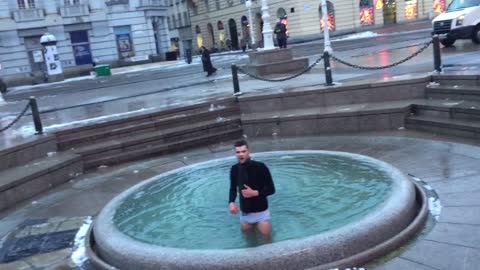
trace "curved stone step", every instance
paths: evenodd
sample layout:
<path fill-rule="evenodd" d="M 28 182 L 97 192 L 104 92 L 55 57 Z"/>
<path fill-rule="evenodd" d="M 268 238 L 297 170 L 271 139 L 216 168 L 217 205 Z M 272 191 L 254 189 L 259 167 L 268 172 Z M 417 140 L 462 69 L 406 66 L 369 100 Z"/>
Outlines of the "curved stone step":
<path fill-rule="evenodd" d="M 433 117 L 425 116 L 411 116 L 406 119 L 406 128 L 411 129 L 420 130 L 429 132 L 457 136 L 474 139 L 480 139 L 480 121 L 474 121 L 455 119 L 449 119 Z"/>
<path fill-rule="evenodd" d="M 0 172 L 0 209 L 5 209 L 11 207 L 24 200 L 30 198 L 51 188 L 66 182 L 70 179 L 83 172 L 83 165 L 81 156 L 70 152 L 56 154 L 32 161 L 28 163 L 6 170 Z"/>
<path fill-rule="evenodd" d="M 172 142 L 155 145 L 150 145 L 150 146 L 137 149 L 133 149 L 116 154 L 114 154 L 103 156 L 93 159 L 87 160 L 85 163 L 85 168 L 88 169 L 94 168 L 103 165 L 113 165 L 128 161 L 135 160 L 157 155 L 170 153 L 178 151 L 201 144 L 216 143 L 220 141 L 226 141 L 241 138 L 242 134 L 242 128 L 236 128 L 201 136 L 179 140 L 172 141 Z"/>

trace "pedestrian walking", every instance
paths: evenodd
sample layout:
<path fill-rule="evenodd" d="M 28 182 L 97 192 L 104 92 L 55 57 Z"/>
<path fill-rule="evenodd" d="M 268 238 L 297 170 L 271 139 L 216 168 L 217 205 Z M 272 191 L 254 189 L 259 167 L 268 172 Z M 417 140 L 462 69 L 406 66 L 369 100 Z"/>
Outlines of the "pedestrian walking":
<path fill-rule="evenodd" d="M 204 46 L 202 46 L 201 49 L 202 58 L 201 58 L 204 71 L 205 72 L 207 72 L 207 77 L 210 76 L 214 73 L 215 73 L 217 69 L 213 67 L 210 56 L 210 53 L 208 49 Z"/>
<path fill-rule="evenodd" d="M 276 25 L 274 31 L 274 32 L 276 35 L 278 46 L 281 48 L 287 48 L 287 28 L 285 24 L 280 20 L 279 20 Z"/>

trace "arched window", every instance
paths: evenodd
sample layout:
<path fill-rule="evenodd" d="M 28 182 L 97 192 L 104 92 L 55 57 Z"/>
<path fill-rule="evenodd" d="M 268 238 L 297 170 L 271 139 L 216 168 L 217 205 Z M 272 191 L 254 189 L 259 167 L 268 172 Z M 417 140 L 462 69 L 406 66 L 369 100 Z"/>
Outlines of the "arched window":
<path fill-rule="evenodd" d="M 359 3 L 360 9 L 360 24 L 364 26 L 374 25 L 374 9 L 373 0 L 360 0 L 360 5 Z"/>
<path fill-rule="evenodd" d="M 282 19 L 282 18 L 286 17 L 287 14 L 285 10 L 286 9 L 280 8 L 277 11 L 277 17 L 278 19 Z"/>
<path fill-rule="evenodd" d="M 201 30 L 199 26 L 197 25 L 196 24 L 195 29 L 196 34 L 201 34 Z"/>
<path fill-rule="evenodd" d="M 224 26 L 222 21 L 218 21 L 217 24 L 217 29 L 220 30 L 224 30 Z"/>
<path fill-rule="evenodd" d="M 329 1 L 327 1 L 327 17 L 328 29 L 332 31 L 335 31 L 336 27 L 335 26 L 335 16 L 334 5 Z M 322 18 L 323 15 L 321 5 L 319 6 L 320 24 L 321 29 L 323 32 L 324 25 L 323 27 L 323 22 Z"/>
<path fill-rule="evenodd" d="M 211 23 L 208 23 L 207 26 L 208 34 L 210 37 L 212 46 L 213 45 L 215 45 L 215 39 L 213 27 Z"/>

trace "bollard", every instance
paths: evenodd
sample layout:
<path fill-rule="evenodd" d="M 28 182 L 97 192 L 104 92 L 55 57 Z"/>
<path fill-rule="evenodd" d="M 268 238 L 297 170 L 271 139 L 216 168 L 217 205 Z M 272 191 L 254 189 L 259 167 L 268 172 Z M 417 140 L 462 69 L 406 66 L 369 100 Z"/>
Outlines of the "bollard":
<path fill-rule="evenodd" d="M 440 73 L 442 70 L 441 56 L 440 45 L 439 35 L 435 35 L 432 37 L 433 41 L 433 45 L 434 63 L 434 71 L 438 73 Z"/>
<path fill-rule="evenodd" d="M 330 64 L 330 58 L 329 53 L 328 51 L 324 51 L 323 57 L 325 73 L 326 81 L 325 85 L 330 86 L 334 85 L 333 82 L 332 74 Z"/>
<path fill-rule="evenodd" d="M 234 64 L 231 65 L 232 76 L 234 92 L 235 97 L 236 96 L 238 96 L 242 94 L 240 90 L 240 87 L 238 77 L 238 67 Z"/>
<path fill-rule="evenodd" d="M 43 129 L 37 103 L 35 97 L 31 96 L 29 99 L 29 102 L 32 113 L 33 120 L 36 132 L 36 133 L 34 134 L 39 135 L 43 134 Z"/>

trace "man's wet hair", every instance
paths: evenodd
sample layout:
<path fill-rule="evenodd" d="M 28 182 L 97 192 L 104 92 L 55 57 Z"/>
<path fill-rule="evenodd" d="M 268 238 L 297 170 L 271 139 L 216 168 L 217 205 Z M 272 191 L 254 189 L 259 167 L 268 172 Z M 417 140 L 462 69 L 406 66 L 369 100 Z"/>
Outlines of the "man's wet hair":
<path fill-rule="evenodd" d="M 238 147 L 245 146 L 248 148 L 249 148 L 248 143 L 244 140 L 238 140 L 240 141 L 236 141 L 234 144 L 234 147 Z"/>

